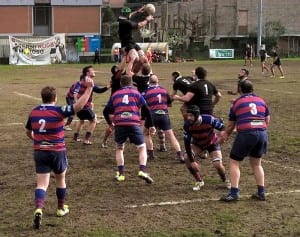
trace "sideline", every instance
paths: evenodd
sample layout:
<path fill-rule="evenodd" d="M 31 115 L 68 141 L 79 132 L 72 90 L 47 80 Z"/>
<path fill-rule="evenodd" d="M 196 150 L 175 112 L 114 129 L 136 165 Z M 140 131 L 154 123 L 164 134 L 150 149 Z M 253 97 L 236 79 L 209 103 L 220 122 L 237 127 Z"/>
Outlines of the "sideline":
<path fill-rule="evenodd" d="M 219 201 L 219 198 L 211 198 L 209 199 L 196 199 L 188 200 L 172 201 L 164 202 L 150 203 L 146 203 L 139 205 L 126 205 L 125 208 L 129 208 L 132 209 L 141 207 L 145 207 L 162 206 L 175 205 L 191 203 L 201 203 L 215 201 Z M 287 194 L 300 193 L 300 190 L 291 190 L 289 191 L 279 191 L 270 193 L 266 193 L 266 196 L 281 194 Z M 239 197 L 244 198 L 249 198 L 252 196 L 250 195 L 242 195 Z"/>

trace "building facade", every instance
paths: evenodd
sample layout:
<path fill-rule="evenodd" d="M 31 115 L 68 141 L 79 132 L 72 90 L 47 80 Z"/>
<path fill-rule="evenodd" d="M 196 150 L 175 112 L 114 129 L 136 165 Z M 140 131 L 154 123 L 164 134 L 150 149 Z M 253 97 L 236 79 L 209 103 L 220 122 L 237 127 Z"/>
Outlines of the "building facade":
<path fill-rule="evenodd" d="M 167 41 L 170 30 L 183 36 L 187 47 L 192 40 L 203 47 L 214 48 L 233 48 L 241 51 L 244 44 L 257 33 L 258 25 L 258 4 L 260 0 L 185 0 L 171 1 L 165 0 L 156 3 L 156 10 L 155 19 L 151 24 L 149 29 L 153 32 L 150 41 Z M 105 35 L 102 23 L 102 8 L 108 6 L 112 8 L 120 8 L 125 4 L 126 0 L 0 0 L 0 40 L 5 40 L 10 35 L 22 37 L 42 37 L 62 33 L 66 34 L 66 42 L 71 46 L 78 37 L 93 35 Z M 300 7 L 299 0 L 262 0 L 262 37 L 266 36 L 270 31 L 270 25 L 281 26 L 285 29 L 279 40 L 279 53 L 286 56 L 300 56 Z M 0 46 L 0 58 L 7 54 L 4 48 Z"/>
<path fill-rule="evenodd" d="M 10 35 L 21 36 L 47 36 L 59 33 L 64 33 L 69 36 L 78 36 L 88 34 L 101 34 L 101 14 L 102 0 L 0 0 L 0 22 L 6 22 L 6 24 L 1 24 L 0 29 L 0 36 L 6 36 Z"/>
<path fill-rule="evenodd" d="M 166 1 L 156 5 L 157 10 L 155 24 L 155 29 L 159 34 L 161 38 L 166 37 L 165 32 L 171 29 L 177 30 L 188 38 L 191 37 L 196 41 L 208 46 L 210 48 L 239 48 L 241 41 L 244 45 L 248 39 L 257 34 L 258 28 L 258 18 L 259 0 L 183 0 L 171 3 Z M 278 0 L 262 0 L 262 36 L 264 37 L 270 32 L 270 28 L 273 24 L 273 29 L 280 26 L 284 27 L 284 33 L 280 35 L 279 46 L 281 53 L 287 56 L 299 56 L 300 46 L 300 4 L 299 0 L 288 0 L 284 1 Z"/>

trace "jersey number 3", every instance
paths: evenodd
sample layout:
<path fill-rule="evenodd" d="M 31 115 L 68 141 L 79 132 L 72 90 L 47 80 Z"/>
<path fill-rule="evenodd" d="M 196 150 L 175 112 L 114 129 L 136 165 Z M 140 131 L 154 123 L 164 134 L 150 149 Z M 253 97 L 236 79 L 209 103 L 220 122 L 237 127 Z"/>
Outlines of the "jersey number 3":
<path fill-rule="evenodd" d="M 258 111 L 257 112 L 257 107 L 255 103 L 250 103 L 249 105 L 250 109 L 250 113 L 253 115 L 256 115 Z"/>

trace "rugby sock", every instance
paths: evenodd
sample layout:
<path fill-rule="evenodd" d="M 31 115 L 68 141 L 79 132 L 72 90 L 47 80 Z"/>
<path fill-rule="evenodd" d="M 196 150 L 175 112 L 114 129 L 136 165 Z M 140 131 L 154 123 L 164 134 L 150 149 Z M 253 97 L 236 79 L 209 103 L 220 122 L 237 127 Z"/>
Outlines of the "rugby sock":
<path fill-rule="evenodd" d="M 165 134 L 163 130 L 158 130 L 158 135 L 160 143 L 160 147 L 163 148 L 167 147 L 165 145 Z"/>
<path fill-rule="evenodd" d="M 76 140 L 78 139 L 79 135 L 79 133 L 74 133 L 74 135 L 73 139 Z"/>
<path fill-rule="evenodd" d="M 177 157 L 181 158 L 183 156 L 183 152 L 182 151 L 178 151 L 176 152 L 177 156 Z"/>
<path fill-rule="evenodd" d="M 118 170 L 120 175 L 124 175 L 124 165 L 120 165 L 119 167 L 118 165 Z"/>
<path fill-rule="evenodd" d="M 42 189 L 35 189 L 35 204 L 36 208 L 40 208 L 41 209 L 43 208 L 46 195 L 46 191 Z"/>
<path fill-rule="evenodd" d="M 65 125 L 66 126 L 68 126 L 72 123 L 73 117 L 68 117 L 67 121 Z"/>
<path fill-rule="evenodd" d="M 231 187 L 230 194 L 231 192 L 231 195 L 236 197 L 239 193 L 239 188 Z"/>
<path fill-rule="evenodd" d="M 264 195 L 265 191 L 265 190 L 264 186 L 257 185 L 258 192 L 259 196 L 260 194 Z"/>
<path fill-rule="evenodd" d="M 88 140 L 90 139 L 92 133 L 90 132 L 86 132 L 85 139 Z"/>
<path fill-rule="evenodd" d="M 67 189 L 65 188 L 56 188 L 56 193 L 58 204 L 58 209 L 63 209 L 65 200 L 66 192 Z"/>
<path fill-rule="evenodd" d="M 148 157 L 154 157 L 154 150 L 147 150 L 147 153 Z"/>
<path fill-rule="evenodd" d="M 146 166 L 144 165 L 140 165 L 140 171 L 141 171 L 145 172 L 146 168 Z"/>

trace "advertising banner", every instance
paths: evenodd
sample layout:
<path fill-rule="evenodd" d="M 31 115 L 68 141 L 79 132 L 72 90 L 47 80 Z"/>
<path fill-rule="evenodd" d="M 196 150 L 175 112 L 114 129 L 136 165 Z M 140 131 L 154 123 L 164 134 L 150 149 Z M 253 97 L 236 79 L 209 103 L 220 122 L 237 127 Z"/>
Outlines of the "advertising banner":
<path fill-rule="evenodd" d="M 65 34 L 57 34 L 51 37 L 36 41 L 34 41 L 34 38 L 30 38 L 30 40 L 20 39 L 9 35 L 10 55 L 9 60 L 9 64 L 18 65 L 44 65 L 58 63 L 65 63 L 66 61 Z"/>
<path fill-rule="evenodd" d="M 221 59 L 228 58 L 234 58 L 234 49 L 210 49 L 209 52 L 209 57 L 212 58 L 217 58 Z"/>
<path fill-rule="evenodd" d="M 93 52 L 97 49 L 101 49 L 101 38 L 98 36 L 86 36 L 84 37 L 79 37 L 78 36 L 76 45 L 77 49 L 77 52 Z"/>

